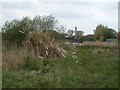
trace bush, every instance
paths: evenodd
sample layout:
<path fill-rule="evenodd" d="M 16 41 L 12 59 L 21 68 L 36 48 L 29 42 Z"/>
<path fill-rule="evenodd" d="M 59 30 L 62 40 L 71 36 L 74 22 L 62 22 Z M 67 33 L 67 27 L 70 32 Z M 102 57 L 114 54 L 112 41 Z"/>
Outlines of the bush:
<path fill-rule="evenodd" d="M 16 20 L 16 19 L 12 21 L 6 22 L 4 26 L 2 27 L 2 31 L 3 37 L 2 35 L 3 39 L 3 43 L 7 46 L 13 46 L 16 47 L 14 46 L 19 47 L 23 44 L 22 43 L 25 39 L 28 32 L 29 30 L 30 32 L 30 28 L 28 28 L 32 25 L 30 24 L 31 20 L 27 17 L 26 17 L 21 20 Z"/>

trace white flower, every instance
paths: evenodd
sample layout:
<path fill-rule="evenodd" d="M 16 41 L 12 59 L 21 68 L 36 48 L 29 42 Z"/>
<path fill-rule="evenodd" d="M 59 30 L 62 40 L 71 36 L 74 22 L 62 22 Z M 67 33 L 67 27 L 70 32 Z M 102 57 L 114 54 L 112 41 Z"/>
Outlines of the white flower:
<path fill-rule="evenodd" d="M 75 62 L 78 63 L 78 61 Z"/>
<path fill-rule="evenodd" d="M 74 59 L 78 57 L 75 55 L 72 56 Z"/>
<path fill-rule="evenodd" d="M 77 52 L 73 52 L 71 53 L 75 55 L 76 53 Z"/>

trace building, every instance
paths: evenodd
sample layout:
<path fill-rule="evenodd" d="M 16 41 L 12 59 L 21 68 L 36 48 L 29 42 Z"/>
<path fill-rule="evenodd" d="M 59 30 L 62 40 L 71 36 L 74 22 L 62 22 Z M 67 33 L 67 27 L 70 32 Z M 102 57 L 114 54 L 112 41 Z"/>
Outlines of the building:
<path fill-rule="evenodd" d="M 77 39 L 81 37 L 82 37 L 84 32 L 83 31 L 79 31 L 78 32 L 77 27 L 75 27 L 75 39 Z"/>
<path fill-rule="evenodd" d="M 84 31 L 83 33 L 83 31 L 79 31 L 78 32 L 77 27 L 75 27 L 75 30 L 73 30 L 69 29 L 68 31 L 68 35 L 65 36 L 65 38 L 72 39 L 78 39 L 83 36 Z M 73 34 L 74 32 L 74 36 Z"/>

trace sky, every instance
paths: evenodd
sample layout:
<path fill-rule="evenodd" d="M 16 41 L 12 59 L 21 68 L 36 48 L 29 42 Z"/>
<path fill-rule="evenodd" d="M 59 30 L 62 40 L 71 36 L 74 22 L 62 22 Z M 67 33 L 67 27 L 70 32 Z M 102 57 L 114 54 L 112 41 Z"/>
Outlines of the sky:
<path fill-rule="evenodd" d="M 120 31 L 120 2 L 119 0 L 118 7 L 118 31 Z"/>
<path fill-rule="evenodd" d="M 118 1 L 120 0 L 1 0 L 0 3 L 0 12 L 1 10 L 0 17 L 0 28 L 7 20 L 9 21 L 15 19 L 21 19 L 22 17 L 29 16 L 32 18 L 37 15 L 52 15 L 58 19 L 59 23 L 65 26 L 67 30 L 69 29 L 73 29 L 73 31 L 75 26 L 76 28 L 77 26 L 78 30 L 84 31 L 84 35 L 91 34 L 95 33 L 93 31 L 96 27 L 97 25 L 102 24 L 109 27 L 115 29 L 117 32 L 118 30 Z"/>

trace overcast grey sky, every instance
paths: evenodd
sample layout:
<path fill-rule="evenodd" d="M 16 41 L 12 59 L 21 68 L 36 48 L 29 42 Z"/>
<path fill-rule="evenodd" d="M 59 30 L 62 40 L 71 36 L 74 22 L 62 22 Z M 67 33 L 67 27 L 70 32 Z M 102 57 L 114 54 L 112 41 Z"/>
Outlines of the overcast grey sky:
<path fill-rule="evenodd" d="M 1 22 L 0 27 L 3 25 L 6 20 L 19 19 L 23 18 L 21 17 L 29 16 L 32 18 L 36 15 L 47 15 L 51 14 L 56 17 L 59 21 L 60 24 L 65 25 L 67 29 L 74 29 L 74 27 L 78 27 L 78 29 L 84 31 L 85 33 L 83 34 L 93 34 L 93 28 L 94 30 L 96 26 L 100 24 L 106 25 L 111 28 L 115 29 L 117 32 L 118 28 L 118 1 L 120 0 L 13 0 L 9 1 L 5 0 L 1 0 L 0 3 L 0 11 L 1 11 L 0 16 Z"/>
<path fill-rule="evenodd" d="M 118 9 L 118 26 L 120 32 L 120 2 L 119 0 Z"/>

